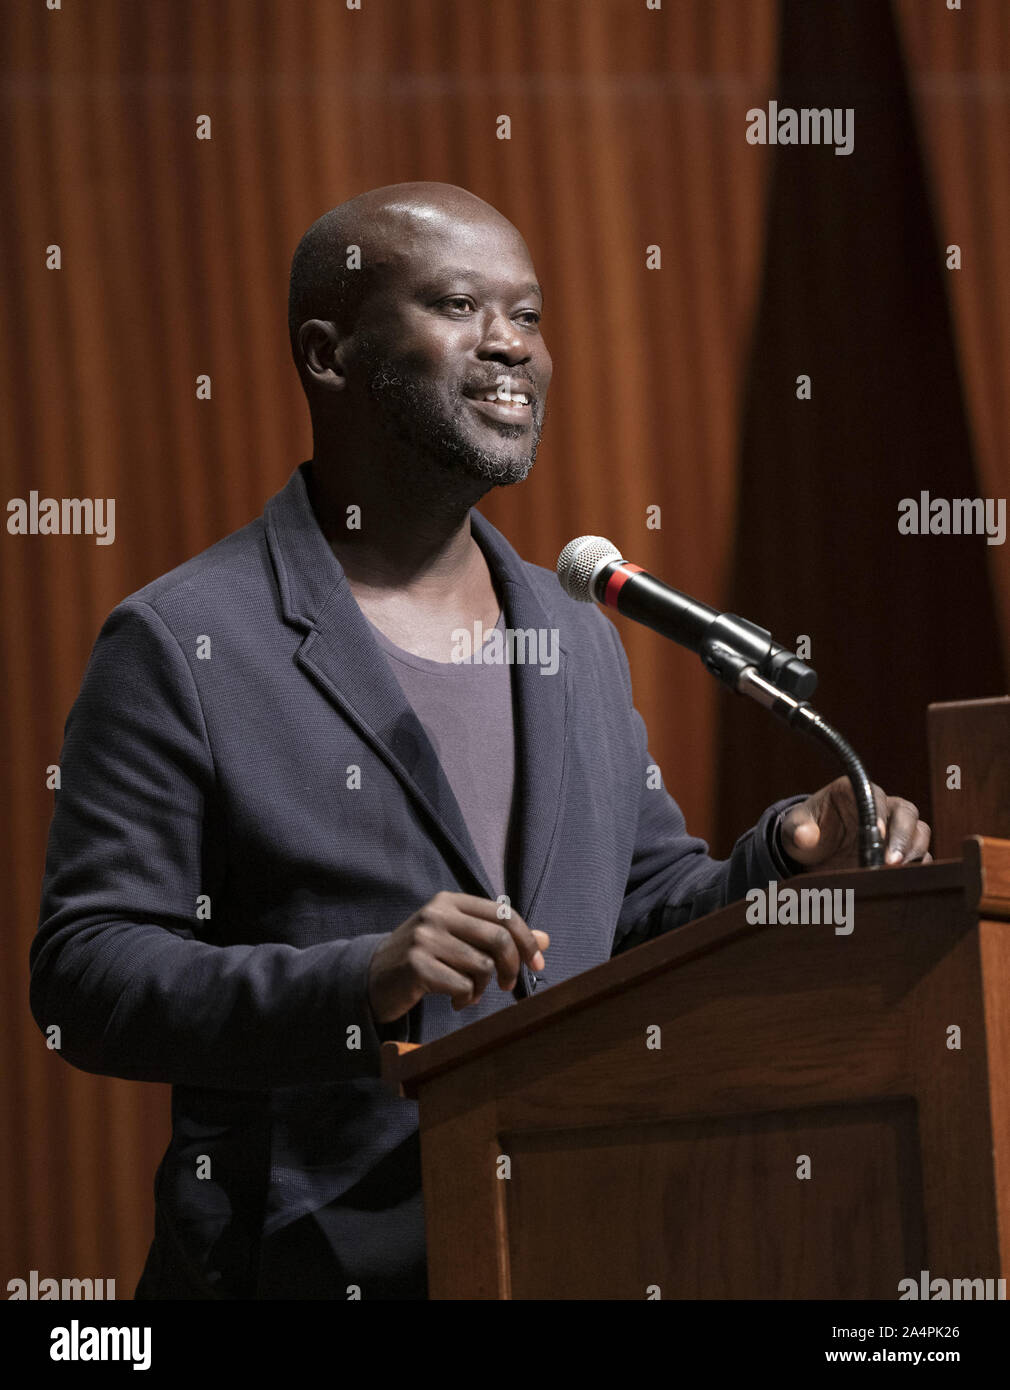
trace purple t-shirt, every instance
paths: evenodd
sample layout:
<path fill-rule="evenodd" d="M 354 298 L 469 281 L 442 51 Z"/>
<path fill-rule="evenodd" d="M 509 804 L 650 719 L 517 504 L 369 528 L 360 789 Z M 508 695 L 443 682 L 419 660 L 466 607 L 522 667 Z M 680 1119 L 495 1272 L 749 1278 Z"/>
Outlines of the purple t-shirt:
<path fill-rule="evenodd" d="M 515 753 L 510 668 L 507 662 L 476 664 L 471 657 L 459 661 L 439 662 L 417 656 L 393 644 L 373 623 L 372 634 L 389 659 L 391 667 L 435 749 L 496 896 L 506 892 L 506 860 L 515 771 Z M 502 634 L 500 650 L 504 650 L 505 611 L 500 612 L 496 630 Z"/>

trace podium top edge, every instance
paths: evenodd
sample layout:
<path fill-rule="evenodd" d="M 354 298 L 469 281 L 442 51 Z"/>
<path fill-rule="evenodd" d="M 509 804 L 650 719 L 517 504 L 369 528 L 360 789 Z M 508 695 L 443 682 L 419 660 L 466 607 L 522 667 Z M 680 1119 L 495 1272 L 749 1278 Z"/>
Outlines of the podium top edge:
<path fill-rule="evenodd" d="M 570 1009 L 580 1009 L 612 993 L 627 989 L 638 979 L 718 951 L 747 936 L 770 929 L 764 925 L 747 923 L 741 911 L 745 900 L 739 900 L 715 912 L 668 931 L 557 984 L 537 996 L 527 998 L 428 1043 L 408 1050 L 383 1048 L 383 1078 L 404 1096 L 413 1097 L 421 1083 L 525 1034 L 539 1030 Z M 993 864 L 1006 864 L 1006 915 L 1010 918 L 1010 842 L 972 837 L 965 841 L 965 858 L 885 868 L 840 870 L 822 874 L 801 874 L 779 881 L 779 891 L 791 886 L 813 889 L 852 889 L 856 899 L 902 898 L 926 894 L 955 894 L 961 911 L 981 911 L 985 900 L 979 891 L 983 876 L 979 865 L 989 866 L 989 878 L 993 881 Z"/>

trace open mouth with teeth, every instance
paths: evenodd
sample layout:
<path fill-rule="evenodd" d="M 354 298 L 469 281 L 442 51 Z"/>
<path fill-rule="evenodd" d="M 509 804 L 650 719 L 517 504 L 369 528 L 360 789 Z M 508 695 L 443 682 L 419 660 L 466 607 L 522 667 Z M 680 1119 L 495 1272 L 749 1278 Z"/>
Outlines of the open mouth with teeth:
<path fill-rule="evenodd" d="M 532 421 L 532 410 L 531 397 L 520 391 L 511 391 L 505 399 L 500 396 L 497 388 L 490 388 L 481 394 L 467 394 L 467 398 L 480 414 L 492 419 L 510 423 L 526 423 Z"/>

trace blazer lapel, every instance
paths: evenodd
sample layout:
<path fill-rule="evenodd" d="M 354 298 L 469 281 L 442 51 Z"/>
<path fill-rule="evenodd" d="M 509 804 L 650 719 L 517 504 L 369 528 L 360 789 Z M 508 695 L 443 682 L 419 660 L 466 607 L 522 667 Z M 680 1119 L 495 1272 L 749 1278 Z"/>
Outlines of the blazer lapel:
<path fill-rule="evenodd" d="M 544 877 L 562 813 L 564 771 L 567 748 L 570 692 L 567 653 L 561 641 L 563 634 L 556 632 L 553 640 L 558 642 L 558 669 L 552 674 L 543 674 L 540 665 L 517 663 L 511 666 L 514 718 L 517 734 L 515 809 L 517 831 L 508 868 L 510 894 L 513 906 L 528 926 L 539 887 Z M 526 575 L 523 561 L 501 533 L 476 510 L 470 512 L 472 533 L 501 581 L 507 627 L 549 633 L 558 625 L 551 623 Z"/>
<path fill-rule="evenodd" d="M 300 465 L 282 491 L 269 501 L 263 514 L 285 619 L 307 631 L 295 660 L 391 768 L 474 883 L 471 890 L 480 896 L 494 896 L 460 809 L 430 739 L 401 688 L 314 516 L 306 485 L 307 464 Z M 541 675 L 538 665 L 514 665 L 511 669 L 517 740 L 515 808 L 517 835 L 511 846 L 509 889 L 514 908 L 525 920 L 544 872 L 560 808 L 564 760 L 567 675 L 563 650 L 555 675 Z M 524 573 L 522 560 L 490 523 L 472 509 L 471 530 L 501 584 L 507 627 L 546 628 L 547 618 Z"/>

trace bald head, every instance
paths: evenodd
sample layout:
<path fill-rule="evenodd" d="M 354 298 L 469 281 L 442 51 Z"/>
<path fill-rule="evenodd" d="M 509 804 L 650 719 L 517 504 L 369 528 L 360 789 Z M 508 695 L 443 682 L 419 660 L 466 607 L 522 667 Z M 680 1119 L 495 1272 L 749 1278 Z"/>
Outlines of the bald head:
<path fill-rule="evenodd" d="M 353 332 L 366 301 L 387 281 L 389 274 L 413 256 L 425 256 L 433 238 L 447 240 L 465 227 L 495 226 L 510 233 L 525 250 L 525 244 L 515 227 L 489 203 L 455 184 L 419 181 L 390 185 L 363 192 L 325 213 L 305 232 L 293 256 L 289 289 L 289 335 L 293 359 L 302 376 L 304 356 L 298 340 L 300 326 L 309 319 L 332 320 L 343 333 Z M 347 266 L 355 247 L 360 248 L 360 267 Z"/>
<path fill-rule="evenodd" d="M 552 363 L 540 331 L 542 299 L 527 245 L 514 226 L 486 201 L 451 184 L 420 182 L 393 185 L 362 193 L 326 213 L 304 234 L 292 261 L 289 310 L 291 348 L 312 416 L 315 455 L 325 455 L 347 475 L 357 466 L 385 470 L 394 481 L 412 468 L 458 492 L 459 480 L 490 485 L 521 480 L 532 466 L 541 430 Z"/>

